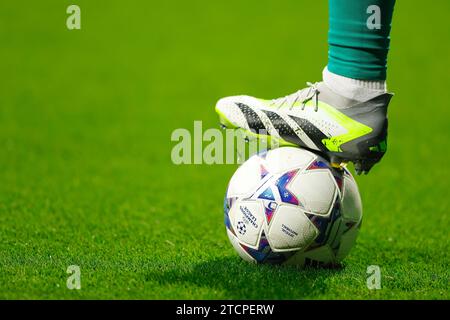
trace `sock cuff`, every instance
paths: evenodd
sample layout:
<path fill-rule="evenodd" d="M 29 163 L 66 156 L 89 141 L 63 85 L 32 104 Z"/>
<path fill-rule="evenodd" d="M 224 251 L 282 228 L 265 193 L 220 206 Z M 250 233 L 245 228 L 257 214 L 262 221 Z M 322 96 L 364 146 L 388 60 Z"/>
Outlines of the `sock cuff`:
<path fill-rule="evenodd" d="M 382 91 L 386 92 L 386 81 L 384 80 L 364 80 L 354 79 L 350 79 L 352 84 L 359 87 L 368 89 L 373 90 Z"/>
<path fill-rule="evenodd" d="M 323 80 L 325 84 L 333 91 L 347 98 L 352 99 L 363 101 L 377 95 L 387 92 L 386 80 L 367 80 L 355 79 L 346 77 L 330 72 L 326 66 L 323 71 Z"/>

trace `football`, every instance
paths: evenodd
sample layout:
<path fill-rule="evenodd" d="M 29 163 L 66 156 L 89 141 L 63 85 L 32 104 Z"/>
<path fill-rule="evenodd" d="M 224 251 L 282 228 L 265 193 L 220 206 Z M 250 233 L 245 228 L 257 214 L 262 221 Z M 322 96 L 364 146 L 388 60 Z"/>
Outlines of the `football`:
<path fill-rule="evenodd" d="M 362 206 L 357 184 L 349 171 L 344 168 L 333 168 L 327 160 L 316 154 L 300 148 L 282 147 L 254 155 L 240 166 L 230 180 L 224 201 L 225 226 L 230 241 L 236 251 L 244 260 L 258 263 L 281 264 L 291 264 L 303 266 L 325 266 L 336 265 L 349 253 L 355 242 L 362 220 Z"/>

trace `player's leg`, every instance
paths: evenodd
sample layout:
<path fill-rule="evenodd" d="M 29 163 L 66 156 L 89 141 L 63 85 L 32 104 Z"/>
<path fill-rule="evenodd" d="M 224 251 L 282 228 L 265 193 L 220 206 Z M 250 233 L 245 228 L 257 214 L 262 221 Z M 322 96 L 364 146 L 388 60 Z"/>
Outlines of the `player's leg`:
<path fill-rule="evenodd" d="M 224 126 L 242 129 L 250 137 L 264 138 L 270 136 L 281 145 L 295 145 L 318 151 L 328 156 L 335 165 L 348 161 L 354 162 L 357 172 L 368 172 L 382 157 L 386 150 L 387 120 L 387 106 L 392 95 L 386 92 L 386 64 L 389 45 L 389 33 L 395 0 L 330 0 L 329 63 L 323 72 L 323 82 L 312 84 L 308 87 L 286 97 L 272 100 L 265 100 L 247 96 L 237 96 L 220 99 L 215 108 Z"/>
<path fill-rule="evenodd" d="M 362 100 L 386 91 L 387 58 L 389 49 L 391 24 L 395 0 L 329 0 L 329 27 L 328 42 L 329 46 L 328 57 L 328 65 L 324 72 L 323 78 L 326 84 L 334 91 L 346 97 Z"/>

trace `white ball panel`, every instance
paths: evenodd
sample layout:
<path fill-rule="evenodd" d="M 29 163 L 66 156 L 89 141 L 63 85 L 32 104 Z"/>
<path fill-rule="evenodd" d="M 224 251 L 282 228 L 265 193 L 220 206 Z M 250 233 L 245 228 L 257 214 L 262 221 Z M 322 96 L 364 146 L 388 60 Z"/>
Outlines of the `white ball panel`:
<path fill-rule="evenodd" d="M 229 184 L 227 194 L 227 198 L 234 197 L 243 196 L 252 192 L 258 187 L 261 180 L 261 169 L 260 165 L 262 160 L 257 156 L 253 156 L 242 164 L 236 171 L 232 177 Z"/>
<path fill-rule="evenodd" d="M 244 244 L 253 248 L 257 248 L 264 221 L 264 208 L 262 202 L 258 200 L 251 200 L 247 201 L 243 200 L 237 200 L 234 204 L 229 212 L 229 217 L 234 230 L 235 230 L 237 238 Z"/>
<path fill-rule="evenodd" d="M 337 260 L 340 261 L 344 259 L 347 256 L 354 245 L 356 241 L 357 236 L 360 230 L 356 227 L 354 227 L 341 236 L 339 249 L 336 255 Z"/>
<path fill-rule="evenodd" d="M 329 212 L 336 196 L 336 187 L 333 176 L 329 170 L 311 170 L 298 175 L 294 179 L 291 183 L 288 188 L 299 200 L 304 207 L 306 211 L 316 214 L 327 215 Z"/>
<path fill-rule="evenodd" d="M 356 182 L 350 177 L 346 176 L 345 175 L 343 185 L 343 195 L 341 211 L 344 219 L 346 221 L 360 222 L 362 218 L 362 203 L 361 199 Z"/>
<path fill-rule="evenodd" d="M 268 170 L 272 173 L 283 173 L 298 168 L 303 169 L 317 157 L 312 153 L 303 149 L 292 147 L 282 147 L 269 151 L 266 157 L 266 161 L 265 162 Z"/>
<path fill-rule="evenodd" d="M 277 209 L 272 220 L 268 234 L 268 240 L 273 251 L 277 251 L 296 250 L 305 248 L 318 236 L 318 230 L 302 211 L 298 207 L 287 205 L 280 205 Z"/>

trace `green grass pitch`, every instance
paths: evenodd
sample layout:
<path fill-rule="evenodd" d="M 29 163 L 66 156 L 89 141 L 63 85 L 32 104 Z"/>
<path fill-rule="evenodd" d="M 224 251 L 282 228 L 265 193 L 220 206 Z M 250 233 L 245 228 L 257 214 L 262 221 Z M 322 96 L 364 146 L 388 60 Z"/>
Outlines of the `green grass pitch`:
<path fill-rule="evenodd" d="M 389 149 L 383 161 L 369 175 L 357 178 L 364 205 L 364 222 L 357 243 L 341 269 L 334 270 L 255 266 L 241 261 L 228 242 L 223 223 L 222 199 L 228 181 L 237 165 L 172 165 L 170 133 L 177 128 L 193 128 L 193 120 L 203 120 L 204 127 L 217 127 L 214 103 L 222 96 L 245 93 L 268 98 L 286 95 L 303 87 L 306 81 L 319 81 L 327 59 L 327 1 L 255 1 L 117 1 L 56 1 L 13 2 L 1 1 L 0 13 L 0 298 L 87 299 L 273 299 L 449 299 L 449 133 L 450 123 L 449 22 L 450 2 L 440 0 L 424 6 L 421 1 L 396 1 L 388 72 L 389 88 L 396 94 L 390 106 Z M 66 27 L 66 7 L 73 2 L 81 7 L 81 30 L 68 31 Z M 370 264 L 381 267 L 381 290 L 368 290 L 366 269 Z M 81 290 L 69 290 L 66 286 L 68 265 L 78 265 L 81 269 Z"/>

